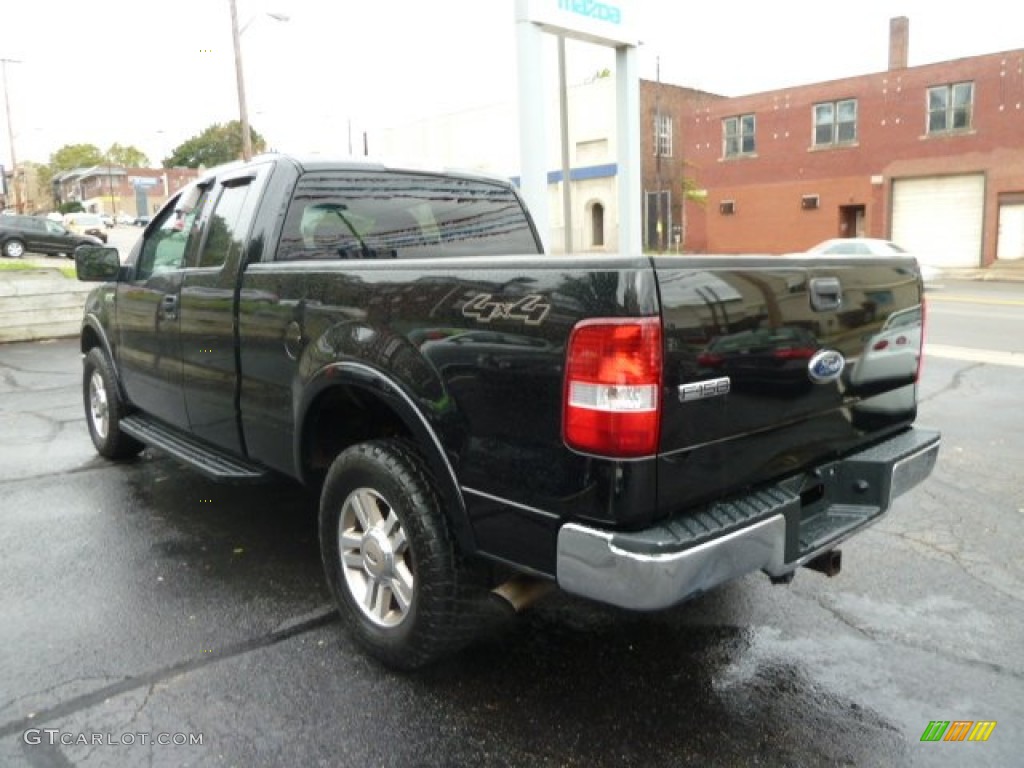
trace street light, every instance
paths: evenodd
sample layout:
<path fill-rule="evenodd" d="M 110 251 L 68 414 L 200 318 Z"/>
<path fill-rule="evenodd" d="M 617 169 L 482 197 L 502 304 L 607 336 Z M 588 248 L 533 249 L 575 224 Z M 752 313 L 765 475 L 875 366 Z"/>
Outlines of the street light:
<path fill-rule="evenodd" d="M 242 154 L 245 161 L 251 160 L 252 154 L 252 144 L 245 93 L 243 69 L 240 42 L 241 36 L 255 18 L 251 19 L 239 28 L 237 15 L 236 0 L 229 0 L 235 63 L 237 90 L 238 94 L 240 125 L 242 137 Z M 285 22 L 289 20 L 288 16 L 278 13 L 265 13 L 271 18 L 277 21 Z"/>

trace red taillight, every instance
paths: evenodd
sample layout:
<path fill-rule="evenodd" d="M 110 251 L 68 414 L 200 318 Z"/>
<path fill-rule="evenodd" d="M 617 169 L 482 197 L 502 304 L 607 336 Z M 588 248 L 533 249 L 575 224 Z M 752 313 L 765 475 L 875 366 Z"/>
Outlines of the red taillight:
<path fill-rule="evenodd" d="M 565 441 L 571 448 L 588 453 L 617 458 L 649 456 L 656 452 L 659 440 L 662 357 L 661 323 L 658 318 L 585 320 L 573 329 L 568 345 L 563 408 L 563 430 Z"/>

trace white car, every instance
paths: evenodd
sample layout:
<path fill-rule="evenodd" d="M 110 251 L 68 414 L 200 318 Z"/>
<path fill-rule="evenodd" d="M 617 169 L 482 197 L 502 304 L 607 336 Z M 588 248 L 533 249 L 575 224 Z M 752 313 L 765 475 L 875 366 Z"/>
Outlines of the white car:
<path fill-rule="evenodd" d="M 907 251 L 891 241 L 872 238 L 834 238 L 822 242 L 807 250 L 807 254 L 830 255 L 901 256 L 911 255 Z M 928 282 L 941 276 L 941 270 L 935 267 L 923 264 L 918 260 L 919 269 L 923 280 Z"/>

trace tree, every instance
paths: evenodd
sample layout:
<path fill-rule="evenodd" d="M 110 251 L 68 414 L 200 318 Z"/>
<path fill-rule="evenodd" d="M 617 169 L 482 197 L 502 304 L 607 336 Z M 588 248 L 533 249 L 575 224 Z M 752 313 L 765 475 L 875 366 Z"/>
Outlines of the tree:
<path fill-rule="evenodd" d="M 686 212 L 686 202 L 692 202 L 701 207 L 705 207 L 707 203 L 707 190 L 699 186 L 697 181 L 692 177 L 684 175 L 681 184 L 681 189 L 683 197 L 683 205 L 681 209 L 680 234 L 680 243 L 682 248 L 685 249 L 688 222 Z M 684 161 L 684 168 L 688 166 L 692 167 L 692 164 Z"/>
<path fill-rule="evenodd" d="M 58 209 L 59 213 L 64 214 L 81 212 L 85 211 L 82 205 L 79 201 L 68 201 L 70 202 L 61 203 Z"/>
<path fill-rule="evenodd" d="M 224 124 L 215 124 L 208 127 L 200 134 L 189 139 L 174 149 L 171 155 L 163 160 L 163 167 L 211 167 L 239 159 L 242 155 L 242 147 L 241 130 L 239 121 L 231 121 Z M 256 131 L 251 129 L 252 143 L 254 152 L 263 152 L 266 148 L 266 142 Z"/>
<path fill-rule="evenodd" d="M 102 164 L 105 160 L 104 155 L 100 149 L 92 144 L 75 144 L 73 145 L 66 145 L 51 154 L 49 165 L 53 175 L 63 171 L 81 167 L 89 167 Z"/>
<path fill-rule="evenodd" d="M 50 162 L 46 165 L 36 165 L 35 170 L 38 185 L 41 190 L 52 190 L 52 179 L 60 173 L 77 168 L 86 168 L 101 165 L 111 164 L 129 167 L 148 167 L 149 161 L 145 154 L 133 146 L 113 143 L 105 153 L 94 144 L 78 144 L 64 145 L 50 155 Z"/>
<path fill-rule="evenodd" d="M 106 153 L 106 162 L 123 167 L 132 168 L 148 167 L 149 163 L 148 157 L 139 149 L 131 145 L 125 146 L 118 143 L 114 143 L 108 149 Z"/>

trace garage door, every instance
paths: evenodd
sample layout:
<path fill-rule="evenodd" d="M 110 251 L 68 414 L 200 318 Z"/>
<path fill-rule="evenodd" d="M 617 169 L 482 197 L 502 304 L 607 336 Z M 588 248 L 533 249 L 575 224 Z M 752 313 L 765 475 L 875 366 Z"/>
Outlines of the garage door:
<path fill-rule="evenodd" d="M 1024 204 L 1002 204 L 999 209 L 999 230 L 997 248 L 997 259 L 1024 259 Z"/>
<path fill-rule="evenodd" d="M 913 253 L 924 264 L 939 267 L 976 267 L 981 265 L 985 179 L 980 175 L 895 180 L 894 184 L 892 240 Z"/>

